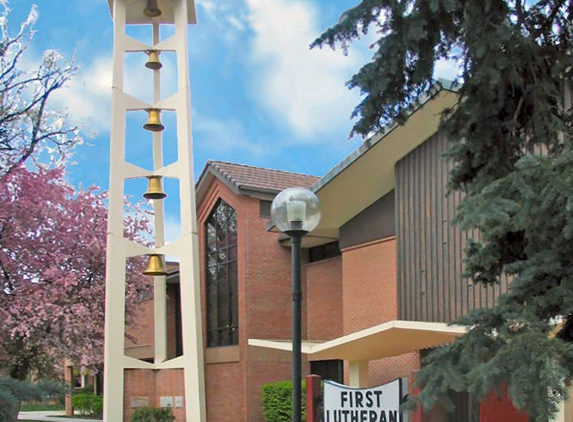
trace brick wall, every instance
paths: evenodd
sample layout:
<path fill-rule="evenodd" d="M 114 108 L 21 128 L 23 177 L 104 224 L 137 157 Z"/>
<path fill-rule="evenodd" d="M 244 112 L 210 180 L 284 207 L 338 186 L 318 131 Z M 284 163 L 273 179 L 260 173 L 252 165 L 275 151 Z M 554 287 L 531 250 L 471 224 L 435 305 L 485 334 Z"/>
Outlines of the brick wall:
<path fill-rule="evenodd" d="M 343 328 L 344 334 L 352 333 L 396 318 L 397 314 L 396 243 L 394 237 L 367 243 L 359 246 L 346 249 L 342 251 L 343 297 L 344 314 L 343 319 Z"/>
<path fill-rule="evenodd" d="M 246 402 L 245 379 L 244 364 L 240 363 L 221 363 L 207 365 L 205 374 L 206 384 L 207 420 L 216 422 L 233 421 L 244 421 L 247 410 Z"/>
<path fill-rule="evenodd" d="M 348 334 L 392 320 L 397 319 L 397 286 L 396 243 L 395 236 L 386 239 L 378 240 L 342 250 L 342 270 L 343 284 L 342 288 L 343 308 L 343 334 Z M 379 385 L 400 377 L 407 377 L 420 366 L 419 351 L 369 362 L 369 381 L 371 386 Z M 348 364 L 345 368 L 345 377 L 348 382 Z"/>
<path fill-rule="evenodd" d="M 151 370 L 133 369 L 126 369 L 124 372 L 124 421 L 129 421 L 134 409 L 131 406 L 132 400 L 140 400 L 142 403 L 145 402 L 150 406 L 154 407 L 158 405 L 155 393 L 155 371 Z"/>
<path fill-rule="evenodd" d="M 330 259 L 306 264 L 307 300 L 308 328 L 308 339 L 313 340 L 331 340 L 339 337 L 343 335 L 342 281 L 342 257 L 338 257 Z"/>
<path fill-rule="evenodd" d="M 269 219 L 259 217 L 259 199 L 242 197 L 243 202 L 241 219 L 246 234 L 245 245 L 245 280 L 247 312 L 245 338 L 245 342 L 250 338 L 286 340 L 291 338 L 292 324 L 292 303 L 291 250 L 278 242 L 279 234 L 267 232 L 266 225 Z M 259 354 L 257 360 L 249 358 L 247 364 L 247 407 L 246 422 L 264 422 L 262 409 L 261 390 L 265 383 L 291 378 L 291 359 L 289 353 L 287 362 L 277 361 L 272 353 L 265 359 Z M 303 322 L 306 319 L 305 305 L 307 296 L 303 272 L 303 304 Z M 305 327 L 303 323 L 303 338 L 306 338 Z"/>
<path fill-rule="evenodd" d="M 271 339 L 289 339 L 291 335 L 291 266 L 290 249 L 280 245 L 277 233 L 268 233 L 266 229 L 268 219 L 259 217 L 259 199 L 235 194 L 226 186 L 215 178 L 198 209 L 198 229 L 201 255 L 203 322 L 205 319 L 205 258 L 204 254 L 205 222 L 220 197 L 224 200 L 237 212 L 238 244 L 239 346 L 227 351 L 215 350 L 225 348 L 209 348 L 205 349 L 206 366 L 207 418 L 219 422 L 263 422 L 261 388 L 264 383 L 290 378 L 290 353 L 286 361 L 264 353 L 255 354 L 257 359 L 249 359 L 248 338 Z M 206 345 L 206 334 L 204 325 L 204 341 Z"/>
<path fill-rule="evenodd" d="M 136 315 L 132 324 L 126 325 L 126 340 L 125 345 L 126 355 L 139 359 L 149 359 L 154 357 L 155 334 L 154 329 L 155 324 L 154 317 L 154 300 L 152 298 L 141 301 L 137 304 Z M 174 284 L 167 284 L 167 291 L 166 314 L 167 336 L 167 355 L 168 359 L 176 358 L 176 326 L 177 326 L 175 306 L 176 293 L 175 290 L 179 288 Z"/>
<path fill-rule="evenodd" d="M 126 340 L 125 347 L 127 355 L 139 359 L 154 357 L 154 302 L 152 298 L 138 303 L 134 323 L 126 326 Z"/>
<path fill-rule="evenodd" d="M 156 401 L 159 406 L 160 397 L 164 396 L 171 397 L 175 400 L 175 397 L 185 397 L 184 380 L 184 371 L 181 369 L 164 369 L 162 370 L 156 371 Z M 185 411 L 185 407 L 180 408 L 178 407 L 173 407 L 173 412 L 176 418 L 176 422 L 186 422 Z"/>
<path fill-rule="evenodd" d="M 263 384 L 274 381 L 290 379 L 292 366 L 290 353 L 270 352 L 247 347 L 247 339 L 253 338 L 287 340 L 291 338 L 292 321 L 291 282 L 291 250 L 278 242 L 278 234 L 265 231 L 268 219 L 259 217 L 259 199 L 235 195 L 229 188 L 215 179 L 198 208 L 198 228 L 200 249 L 201 277 L 205 281 L 204 223 L 220 197 L 237 211 L 238 223 L 239 345 L 226 348 L 205 348 L 205 360 L 207 419 L 219 422 L 263 422 L 261 390 Z M 346 249 L 340 257 L 303 265 L 303 339 L 328 340 L 396 318 L 396 249 L 394 237 Z M 406 355 L 370 362 L 371 385 L 380 384 L 408 374 L 419 367 L 418 352 Z M 157 385 L 157 394 L 153 395 L 154 405 L 159 405 L 159 393 L 169 384 L 168 391 L 183 388 L 183 377 L 163 375 L 152 380 L 148 370 L 138 374 L 126 374 L 126 394 L 151 394 L 144 385 Z M 205 287 L 202 281 L 202 315 L 205 322 Z M 303 355 L 303 375 L 308 374 L 308 363 Z M 150 314 L 152 323 L 152 312 L 143 312 L 141 322 L 145 322 Z M 204 325 L 203 340 L 206 345 L 206 333 Z M 126 395 L 126 408 L 131 403 Z M 153 300 L 146 307 L 152 310 Z M 174 333 L 169 334 L 171 344 Z M 167 319 L 172 320 L 172 311 Z M 142 330 L 152 334 L 153 330 Z"/>
<path fill-rule="evenodd" d="M 268 383 L 281 380 L 288 380 L 292 379 L 292 366 L 290 352 L 287 356 L 287 360 L 281 361 L 271 360 L 249 361 L 248 370 L 248 392 L 248 405 L 246 421 L 253 422 L 264 422 L 262 399 L 262 386 Z"/>
<path fill-rule="evenodd" d="M 248 306 L 246 332 L 248 338 L 281 339 L 287 339 L 291 337 L 292 282 L 291 271 L 291 249 L 282 245 L 278 242 L 279 234 L 267 232 L 266 225 L 269 219 L 259 217 L 259 200 L 254 198 L 242 197 L 243 202 L 241 219 L 245 234 L 245 256 L 244 254 L 246 299 Z M 303 309 L 306 299 L 305 284 L 303 280 Z M 303 322 L 306 314 L 303 310 Z"/>
<path fill-rule="evenodd" d="M 166 332 L 167 338 L 167 359 L 172 359 L 176 357 L 177 328 L 179 323 L 176 319 L 176 305 L 175 301 L 180 299 L 178 294 L 179 286 L 175 284 L 167 284 L 166 289 L 167 298 L 166 299 L 166 322 L 167 328 Z"/>
<path fill-rule="evenodd" d="M 149 406 L 156 407 L 160 407 L 160 399 L 162 396 L 171 397 L 184 397 L 184 389 L 183 370 L 179 369 L 148 370 L 142 369 L 126 369 L 124 373 L 124 421 L 129 421 L 131 416 L 135 409 L 134 403 L 139 402 L 142 406 L 145 402 Z M 173 413 L 176 418 L 176 422 L 186 422 L 185 407 L 173 407 Z"/>
<path fill-rule="evenodd" d="M 236 211 L 238 236 L 237 253 L 238 263 L 239 341 L 240 345 L 236 347 L 205 348 L 205 380 L 207 419 L 220 422 L 242 421 L 246 412 L 245 382 L 246 362 L 239 357 L 246 355 L 243 350 L 246 336 L 245 325 L 247 305 L 245 299 L 245 239 L 242 203 L 241 198 L 237 196 L 226 186 L 215 179 L 198 207 L 198 232 L 200 256 L 201 289 L 202 295 L 203 344 L 207 345 L 206 324 L 206 311 L 205 268 L 206 264 L 205 249 L 205 223 L 219 199 L 223 199 Z"/>

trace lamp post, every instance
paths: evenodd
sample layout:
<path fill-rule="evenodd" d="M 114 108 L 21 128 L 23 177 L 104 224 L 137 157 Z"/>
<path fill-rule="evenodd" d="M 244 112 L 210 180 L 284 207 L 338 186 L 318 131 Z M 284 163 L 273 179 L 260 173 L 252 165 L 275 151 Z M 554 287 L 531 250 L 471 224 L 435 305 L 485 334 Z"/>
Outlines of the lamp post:
<path fill-rule="evenodd" d="M 301 238 L 315 229 L 320 220 L 320 214 L 319 201 L 315 194 L 306 188 L 294 187 L 283 190 L 276 196 L 271 205 L 271 218 L 275 225 L 284 233 L 290 236 L 292 253 L 292 316 L 293 320 L 292 335 L 292 354 L 293 360 L 292 369 L 293 391 L 293 422 L 301 422 L 301 416 L 301 324 L 302 317 L 301 304 L 302 300 L 301 277 Z"/>

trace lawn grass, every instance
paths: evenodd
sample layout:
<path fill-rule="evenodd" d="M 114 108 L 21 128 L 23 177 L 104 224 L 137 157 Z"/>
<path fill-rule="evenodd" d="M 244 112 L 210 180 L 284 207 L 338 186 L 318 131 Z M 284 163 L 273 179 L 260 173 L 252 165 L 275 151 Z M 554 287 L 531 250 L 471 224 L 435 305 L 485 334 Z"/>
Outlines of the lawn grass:
<path fill-rule="evenodd" d="M 61 410 L 65 410 L 65 406 L 60 404 L 51 405 L 39 403 L 40 404 L 22 404 L 20 411 L 26 411 L 24 412 L 33 411 L 44 411 Z"/>
<path fill-rule="evenodd" d="M 33 420 L 25 419 L 26 420 L 19 419 L 18 422 L 44 422 L 42 421 L 37 420 Z"/>

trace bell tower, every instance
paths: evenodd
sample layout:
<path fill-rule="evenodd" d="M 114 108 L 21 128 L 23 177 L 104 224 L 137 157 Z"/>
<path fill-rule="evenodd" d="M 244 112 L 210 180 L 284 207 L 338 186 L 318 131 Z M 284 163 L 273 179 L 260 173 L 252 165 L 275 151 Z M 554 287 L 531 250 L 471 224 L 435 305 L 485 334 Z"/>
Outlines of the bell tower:
<path fill-rule="evenodd" d="M 105 344 L 104 359 L 104 422 L 120 422 L 137 405 L 130 401 L 126 379 L 142 380 L 149 392 L 147 404 L 153 406 L 172 405 L 178 421 L 205 422 L 205 399 L 198 248 L 195 194 L 193 180 L 193 162 L 188 52 L 188 24 L 197 24 L 194 0 L 108 0 L 114 27 L 113 75 L 110 140 L 110 188 L 107 245 Z M 146 256 L 150 263 L 144 274 L 154 277 L 154 361 L 148 363 L 125 355 L 125 331 L 126 259 L 136 256 Z M 124 238 L 123 209 L 126 179 L 147 179 L 150 186 L 143 196 L 153 201 L 155 224 L 154 247 L 148 248 Z M 182 356 L 167 360 L 166 287 L 164 255 L 177 256 L 180 261 L 181 333 L 183 348 Z M 126 160 L 126 118 L 128 111 L 147 111 L 148 122 L 141 122 L 153 145 L 153 170 L 147 170 Z M 149 58 L 146 66 L 153 75 L 153 102 L 148 103 L 126 93 L 124 87 L 125 53 L 147 54 Z M 164 212 L 162 182 L 165 178 L 177 179 L 179 183 L 181 230 L 179 240 L 164 244 Z M 176 116 L 177 160 L 170 165 L 164 165 L 161 111 L 174 111 Z M 175 52 L 177 75 L 177 91 L 169 98 L 161 99 L 161 52 Z M 147 25 L 152 33 L 152 44 L 148 45 L 127 35 L 126 30 L 127 25 Z M 167 24 L 175 28 L 174 35 L 164 39 L 160 37 L 161 26 Z M 166 385 L 183 385 L 184 393 L 174 395 Z"/>

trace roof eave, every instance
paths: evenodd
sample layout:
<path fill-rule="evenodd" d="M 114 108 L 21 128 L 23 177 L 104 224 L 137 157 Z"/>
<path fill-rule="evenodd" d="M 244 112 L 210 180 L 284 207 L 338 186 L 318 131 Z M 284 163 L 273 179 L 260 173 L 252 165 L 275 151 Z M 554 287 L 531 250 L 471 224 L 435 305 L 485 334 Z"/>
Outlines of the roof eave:
<path fill-rule="evenodd" d="M 412 105 L 407 119 L 403 124 L 391 123 L 380 132 L 369 138 L 313 185 L 310 189 L 316 193 L 321 203 L 322 219 L 314 233 L 333 235 L 348 221 L 394 188 L 394 167 L 397 162 L 420 145 L 438 130 L 442 112 L 457 103 L 459 85 L 452 81 L 438 80 L 431 92 Z M 272 220 L 267 225 L 267 231 L 277 231 Z M 323 244 L 328 242 L 328 236 L 324 236 Z M 286 245 L 285 239 L 281 239 L 282 243 Z"/>

